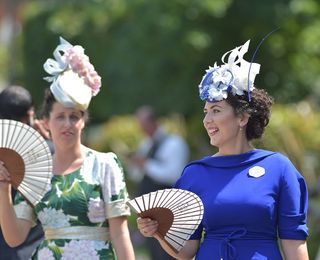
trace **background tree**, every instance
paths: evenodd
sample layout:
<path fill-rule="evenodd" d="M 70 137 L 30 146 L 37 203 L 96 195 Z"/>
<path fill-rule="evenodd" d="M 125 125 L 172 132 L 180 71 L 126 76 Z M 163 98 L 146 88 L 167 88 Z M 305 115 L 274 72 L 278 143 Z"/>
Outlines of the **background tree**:
<path fill-rule="evenodd" d="M 251 39 L 250 51 L 245 58 L 250 59 L 255 47 L 266 34 L 279 26 L 279 31 L 275 33 L 263 44 L 255 60 L 262 64 L 262 77 L 257 77 L 257 84 L 264 87 L 277 96 L 278 102 L 291 102 L 300 100 L 311 94 L 318 95 L 320 91 L 319 68 L 319 48 L 317 42 L 320 33 L 317 25 L 320 21 L 313 10 L 319 9 L 319 4 L 311 0 L 272 0 L 265 2 L 251 0 L 245 1 L 236 0 L 202 1 L 187 0 L 185 1 L 137 0 L 97 1 L 34 1 L 28 7 L 25 13 L 24 28 L 22 36 L 24 56 L 21 77 L 30 89 L 37 93 L 36 102 L 40 102 L 42 95 L 41 91 L 46 84 L 41 77 L 45 75 L 41 67 L 46 57 L 52 57 L 52 52 L 58 41 L 58 36 L 62 36 L 74 44 L 78 43 L 84 46 L 103 78 L 103 89 L 92 106 L 92 114 L 95 121 L 103 120 L 111 115 L 127 113 L 134 110 L 138 105 L 150 100 L 160 112 L 166 113 L 173 109 L 171 104 L 175 104 L 174 109 L 186 115 L 195 114 L 200 105 L 197 96 L 197 86 L 205 69 L 219 59 L 224 52 Z"/>

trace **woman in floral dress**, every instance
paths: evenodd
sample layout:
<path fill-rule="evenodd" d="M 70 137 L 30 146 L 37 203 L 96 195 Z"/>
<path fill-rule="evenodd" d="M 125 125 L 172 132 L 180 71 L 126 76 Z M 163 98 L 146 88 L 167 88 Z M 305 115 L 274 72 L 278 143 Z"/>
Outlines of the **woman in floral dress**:
<path fill-rule="evenodd" d="M 21 196 L 17 196 L 14 207 L 10 197 L 10 174 L 0 161 L 0 221 L 6 241 L 11 246 L 17 246 L 23 242 L 30 229 L 34 225 L 37 218 L 41 221 L 45 234 L 45 239 L 34 254 L 33 259 L 70 259 L 74 260 L 83 259 L 122 259 L 129 260 L 135 258 L 127 224 L 127 216 L 131 213 L 125 203 L 128 199 L 123 170 L 117 156 L 113 153 L 101 153 L 88 148 L 81 144 L 81 134 L 88 117 L 87 109 L 92 96 L 96 95 L 99 91 L 101 80 L 90 63 L 81 46 L 73 46 L 61 38 L 61 43 L 54 52 L 56 60 L 48 59 L 44 66 L 45 70 L 53 76 L 46 79 L 52 82 L 50 89 L 46 91 L 43 109 L 44 121 L 51 135 L 55 150 L 53 158 L 53 175 L 50 188 L 39 203 L 31 207 Z"/>

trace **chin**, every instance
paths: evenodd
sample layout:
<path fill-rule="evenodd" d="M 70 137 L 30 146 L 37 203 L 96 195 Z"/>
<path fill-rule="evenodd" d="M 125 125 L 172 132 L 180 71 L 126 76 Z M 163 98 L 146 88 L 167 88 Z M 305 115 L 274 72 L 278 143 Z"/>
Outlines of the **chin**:
<path fill-rule="evenodd" d="M 217 147 L 219 146 L 218 143 L 211 139 L 210 142 L 211 145 Z"/>

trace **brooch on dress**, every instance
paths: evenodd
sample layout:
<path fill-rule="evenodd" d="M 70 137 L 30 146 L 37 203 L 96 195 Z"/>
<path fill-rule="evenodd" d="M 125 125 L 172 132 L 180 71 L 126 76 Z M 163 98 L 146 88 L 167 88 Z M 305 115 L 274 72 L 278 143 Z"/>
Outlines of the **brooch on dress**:
<path fill-rule="evenodd" d="M 248 174 L 250 176 L 256 178 L 263 176 L 265 173 L 265 169 L 263 167 L 257 166 L 253 166 L 255 167 L 250 168 Z"/>

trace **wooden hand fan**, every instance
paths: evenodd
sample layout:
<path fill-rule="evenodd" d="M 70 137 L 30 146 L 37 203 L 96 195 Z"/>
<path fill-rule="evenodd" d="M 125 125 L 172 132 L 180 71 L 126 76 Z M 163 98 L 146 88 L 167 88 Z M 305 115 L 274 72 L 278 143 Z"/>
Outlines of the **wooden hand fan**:
<path fill-rule="evenodd" d="M 187 241 L 197 228 L 202 220 L 203 214 L 203 205 L 201 199 L 195 194 L 186 190 L 176 189 L 163 189 L 165 190 L 160 190 L 143 195 L 127 202 L 128 205 L 136 212 L 139 217 L 146 218 L 150 218 L 158 222 L 158 233 L 161 238 L 176 252 L 180 251 Z"/>
<path fill-rule="evenodd" d="M 36 130 L 29 126 L 20 122 L 12 120 L 0 120 L 0 160 L 4 162 L 5 166 L 11 175 L 11 182 L 13 187 L 14 187 L 33 205 L 37 204 L 48 190 L 50 184 L 52 173 L 52 157 L 48 146 L 45 140 Z"/>

